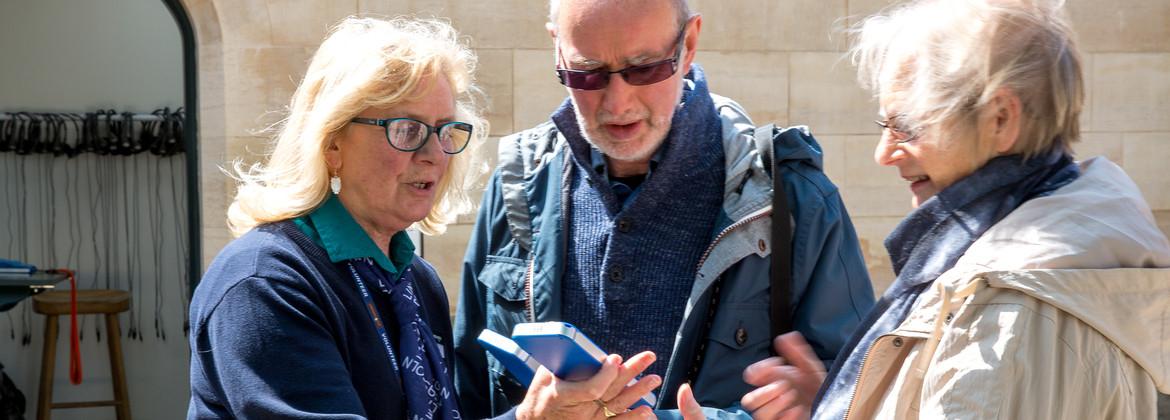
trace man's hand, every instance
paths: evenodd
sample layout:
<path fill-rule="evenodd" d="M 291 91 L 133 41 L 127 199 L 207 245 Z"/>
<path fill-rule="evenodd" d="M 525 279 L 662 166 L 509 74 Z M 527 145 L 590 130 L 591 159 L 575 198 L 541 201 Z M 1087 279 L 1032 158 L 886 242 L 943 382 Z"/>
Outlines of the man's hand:
<path fill-rule="evenodd" d="M 788 420 L 809 418 L 813 401 L 826 375 L 824 366 L 812 349 L 798 332 L 790 332 L 777 337 L 773 341 L 774 348 L 779 357 L 772 357 L 750 365 L 744 371 L 744 382 L 759 387 L 745 395 L 741 400 L 743 407 L 752 413 L 754 419 L 783 419 Z"/>
<path fill-rule="evenodd" d="M 626 409 L 640 398 L 660 385 L 662 379 L 657 375 L 649 375 L 640 379 L 634 384 L 627 387 L 627 383 L 655 362 L 655 355 L 651 352 L 642 352 L 623 364 L 620 356 L 610 355 L 603 361 L 602 368 L 588 380 L 574 382 L 561 380 L 543 367 L 536 374 L 523 401 L 517 408 L 516 414 L 518 419 L 603 419 L 609 417 L 620 420 L 631 419 L 654 419 L 653 410 L 645 406 L 632 410 Z"/>
<path fill-rule="evenodd" d="M 702 420 L 706 419 L 701 407 L 695 398 L 689 383 L 684 383 L 679 389 L 677 396 L 677 405 L 684 420 Z"/>

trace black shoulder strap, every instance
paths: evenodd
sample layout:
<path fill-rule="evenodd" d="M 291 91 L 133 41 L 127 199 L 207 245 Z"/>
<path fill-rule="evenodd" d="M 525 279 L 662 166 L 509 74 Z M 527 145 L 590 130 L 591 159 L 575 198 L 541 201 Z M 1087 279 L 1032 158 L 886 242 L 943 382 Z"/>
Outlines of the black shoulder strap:
<path fill-rule="evenodd" d="M 791 215 L 786 193 L 776 160 L 773 144 L 775 127 L 771 124 L 755 128 L 754 139 L 765 168 L 770 171 L 773 183 L 772 216 L 772 248 L 770 314 L 771 337 L 773 337 L 793 330 L 791 315 L 792 283 L 792 236 Z"/>

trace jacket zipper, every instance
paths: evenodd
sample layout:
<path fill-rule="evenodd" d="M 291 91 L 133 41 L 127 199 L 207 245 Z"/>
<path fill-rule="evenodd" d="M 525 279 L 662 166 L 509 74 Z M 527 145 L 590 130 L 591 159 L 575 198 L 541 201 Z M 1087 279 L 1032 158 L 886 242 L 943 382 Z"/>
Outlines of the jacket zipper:
<path fill-rule="evenodd" d="M 858 374 L 854 382 L 850 398 L 850 403 L 842 419 L 849 419 L 851 414 L 854 410 L 856 403 L 856 394 L 866 367 L 868 362 L 868 359 L 873 350 L 873 345 L 871 345 L 863 356 Z M 883 334 L 874 340 L 873 344 L 877 344 L 881 339 L 891 335 L 889 334 Z"/>
<path fill-rule="evenodd" d="M 535 322 L 534 308 L 533 283 L 535 256 L 530 256 L 528 266 L 525 276 L 525 286 L 527 295 L 525 301 L 525 308 L 527 317 L 529 322 Z"/>
<path fill-rule="evenodd" d="M 696 269 L 699 271 L 713 250 L 719 242 L 731 232 L 751 222 L 771 215 L 771 206 L 767 207 L 763 208 L 756 213 L 748 216 L 730 225 L 721 231 L 714 239 L 702 255 Z"/>
<path fill-rule="evenodd" d="M 720 241 L 734 230 L 739 228 L 751 222 L 767 216 L 771 214 L 771 206 L 763 208 L 732 224 L 722 230 L 714 239 L 702 255 L 698 264 L 696 270 L 700 270 L 714 248 Z M 695 360 L 692 362 L 691 371 L 687 373 L 687 378 L 688 382 L 694 380 L 697 374 L 697 370 L 705 351 L 704 344 L 700 344 L 700 348 L 695 355 Z M 669 362 L 667 368 L 667 372 L 671 371 L 674 367 L 676 361 L 673 357 Z M 704 335 L 709 334 L 711 320 L 709 316 L 705 328 Z M 720 279 L 716 278 L 714 283 L 718 288 L 718 283 Z M 712 299 L 718 299 L 714 295 Z M 712 301 L 712 306 L 716 303 Z M 717 295 L 718 289 L 715 290 Z M 660 399 L 659 402 L 664 401 Z"/>

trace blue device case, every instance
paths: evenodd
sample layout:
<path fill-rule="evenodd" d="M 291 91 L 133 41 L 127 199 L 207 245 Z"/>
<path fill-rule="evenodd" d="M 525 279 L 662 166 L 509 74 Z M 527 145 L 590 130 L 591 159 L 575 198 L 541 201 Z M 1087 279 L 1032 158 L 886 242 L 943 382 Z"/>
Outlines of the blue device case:
<path fill-rule="evenodd" d="M 514 341 L 493 331 L 486 329 L 477 337 L 477 342 L 501 362 L 508 371 L 526 388 L 530 385 L 535 374 L 541 365 L 524 350 L 519 347 Z"/>
<path fill-rule="evenodd" d="M 562 322 L 544 322 L 542 323 L 522 323 L 515 326 L 512 335 L 513 341 L 540 363 L 561 379 L 572 381 L 587 379 L 600 370 L 603 361 L 607 354 L 583 333 L 571 324 Z M 646 405 L 653 408 L 657 401 L 655 396 L 651 391 L 630 408 Z M 629 383 L 635 383 L 636 379 Z"/>

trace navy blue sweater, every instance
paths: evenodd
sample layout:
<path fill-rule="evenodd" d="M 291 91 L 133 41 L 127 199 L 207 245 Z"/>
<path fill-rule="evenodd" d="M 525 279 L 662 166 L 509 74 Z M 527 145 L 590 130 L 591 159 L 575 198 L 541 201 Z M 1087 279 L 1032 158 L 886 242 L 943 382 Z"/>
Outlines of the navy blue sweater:
<path fill-rule="evenodd" d="M 563 285 L 563 318 L 584 331 L 604 350 L 629 357 L 647 349 L 655 353 L 659 361 L 645 371 L 664 377 L 700 261 L 713 238 L 724 197 L 725 163 L 721 137 L 722 123 L 711 98 L 702 69 L 696 66 L 688 76 L 681 103 L 675 110 L 668 135 L 656 153 L 661 156 L 657 165 L 624 204 L 607 178 L 604 166 L 592 164 L 592 148 L 581 134 L 571 100 L 566 100 L 551 118 L 568 142 L 574 161 L 566 179 L 570 187 L 564 203 L 569 243 Z"/>
<path fill-rule="evenodd" d="M 191 395 L 188 418 L 403 419 L 405 410 L 400 378 L 396 376 L 351 276 L 332 264 L 326 252 L 289 221 L 260 226 L 227 246 L 211 265 L 191 300 Z M 452 367 L 451 328 L 447 297 L 433 268 L 420 258 L 414 258 L 412 273 L 429 326 L 443 346 L 446 360 Z M 388 300 L 381 292 L 371 294 L 382 316 L 393 316 Z M 367 289 L 378 290 L 377 285 L 367 282 Z M 398 324 L 388 320 L 387 327 Z"/>

